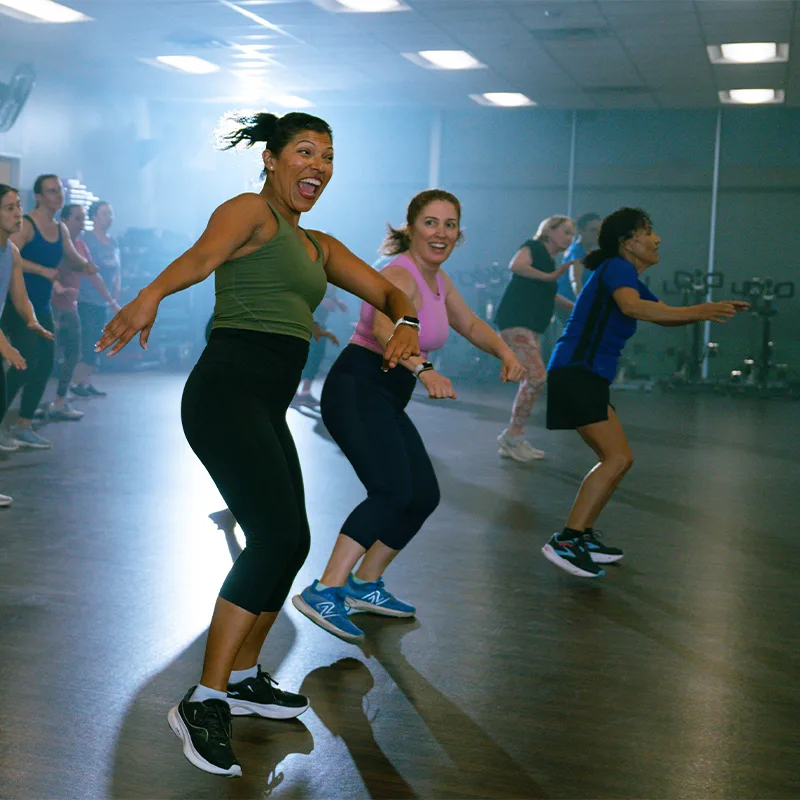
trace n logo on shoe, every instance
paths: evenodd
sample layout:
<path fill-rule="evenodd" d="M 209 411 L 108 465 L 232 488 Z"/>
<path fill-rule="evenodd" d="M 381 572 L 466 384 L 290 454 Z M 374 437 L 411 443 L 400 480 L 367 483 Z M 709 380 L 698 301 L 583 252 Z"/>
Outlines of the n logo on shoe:
<path fill-rule="evenodd" d="M 334 603 L 330 602 L 323 602 L 318 605 L 318 613 L 324 618 L 336 615 L 336 607 Z"/>
<path fill-rule="evenodd" d="M 388 598 L 382 596 L 378 589 L 363 596 L 363 600 L 379 606 L 387 602 Z"/>

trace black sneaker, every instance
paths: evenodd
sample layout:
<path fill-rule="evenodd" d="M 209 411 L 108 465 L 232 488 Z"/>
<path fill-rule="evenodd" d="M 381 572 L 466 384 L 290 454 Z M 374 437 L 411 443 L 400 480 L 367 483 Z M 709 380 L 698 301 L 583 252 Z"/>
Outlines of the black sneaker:
<path fill-rule="evenodd" d="M 257 676 L 237 683 L 229 683 L 227 689 L 227 701 L 232 715 L 242 716 L 247 715 L 275 719 L 290 719 L 298 716 L 309 708 L 308 698 L 302 695 L 282 691 L 277 686 L 277 682 L 267 673 L 261 670 L 259 664 Z"/>
<path fill-rule="evenodd" d="M 596 563 L 613 563 L 623 558 L 624 553 L 621 549 L 607 545 L 600 540 L 600 531 L 591 530 L 583 533 L 583 543 L 591 558 Z"/>
<path fill-rule="evenodd" d="M 98 389 L 91 384 L 85 387 L 89 396 L 103 397 L 107 396 L 107 392 Z"/>
<path fill-rule="evenodd" d="M 576 576 L 592 578 L 603 577 L 605 572 L 595 564 L 584 545 L 582 537 L 574 539 L 559 540 L 558 534 L 554 534 L 542 550 L 543 555 L 554 564 L 564 570 Z"/>
<path fill-rule="evenodd" d="M 70 387 L 70 391 L 73 395 L 84 398 L 87 398 L 91 396 L 86 386 L 82 385 L 74 385 Z"/>
<path fill-rule="evenodd" d="M 191 687 L 179 705 L 172 708 L 167 716 L 171 729 L 183 741 L 183 754 L 192 764 L 200 769 L 213 774 L 232 776 L 242 776 L 242 770 L 233 752 L 231 744 L 231 711 L 226 701 L 214 698 L 199 702 L 190 702 L 190 698 L 196 687 Z"/>

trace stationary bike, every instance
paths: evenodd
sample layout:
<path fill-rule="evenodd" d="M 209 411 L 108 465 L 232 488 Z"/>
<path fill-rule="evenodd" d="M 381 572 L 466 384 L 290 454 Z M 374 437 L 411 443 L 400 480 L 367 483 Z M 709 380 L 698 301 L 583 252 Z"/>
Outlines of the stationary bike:
<path fill-rule="evenodd" d="M 672 282 L 662 281 L 662 290 L 664 295 L 680 295 L 682 306 L 697 305 L 705 303 L 709 290 L 724 288 L 724 274 L 720 272 L 705 272 L 698 269 L 692 273 L 680 270 L 675 271 Z M 703 362 L 707 353 L 711 358 L 718 353 L 718 344 L 714 342 L 703 344 L 703 326 L 697 323 L 692 325 L 688 345 L 682 349 L 669 348 L 668 354 L 676 356 L 676 366 L 674 378 L 686 384 L 698 384 L 701 380 Z"/>

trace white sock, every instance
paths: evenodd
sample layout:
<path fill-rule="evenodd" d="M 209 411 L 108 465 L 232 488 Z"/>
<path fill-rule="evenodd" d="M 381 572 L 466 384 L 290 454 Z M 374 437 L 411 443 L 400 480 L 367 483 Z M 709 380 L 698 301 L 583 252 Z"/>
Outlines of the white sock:
<path fill-rule="evenodd" d="M 366 581 L 361 579 L 357 577 L 355 573 L 354 572 L 351 576 L 354 583 L 358 585 L 364 585 L 362 584 L 373 583 L 370 581 Z"/>
<path fill-rule="evenodd" d="M 503 431 L 502 436 L 508 440 L 513 442 L 517 442 L 523 439 L 524 434 L 511 435 L 508 431 L 508 428 Z"/>
<path fill-rule="evenodd" d="M 226 692 L 215 690 L 198 683 L 189 701 L 190 702 L 202 702 L 209 699 L 218 699 L 225 700 L 227 696 Z"/>
<path fill-rule="evenodd" d="M 247 679 L 257 677 L 258 671 L 257 665 L 248 669 L 240 670 L 232 670 L 229 679 L 229 684 L 238 683 Z"/>
<path fill-rule="evenodd" d="M 317 591 L 322 591 L 328 588 L 330 588 L 329 587 L 321 582 L 322 581 L 317 580 L 314 588 L 316 592 Z"/>

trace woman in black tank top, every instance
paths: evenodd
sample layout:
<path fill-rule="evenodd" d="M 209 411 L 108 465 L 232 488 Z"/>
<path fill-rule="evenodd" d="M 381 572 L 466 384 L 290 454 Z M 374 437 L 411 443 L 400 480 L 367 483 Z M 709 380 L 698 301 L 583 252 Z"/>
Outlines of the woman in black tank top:
<path fill-rule="evenodd" d="M 191 447 L 206 467 L 243 531 L 247 542 L 222 587 L 210 625 L 201 679 L 169 713 L 170 726 L 183 743 L 183 754 L 198 768 L 215 774 L 240 775 L 242 771 L 231 746 L 231 714 L 283 718 L 297 716 L 309 706 L 306 698 L 279 690 L 257 663 L 262 646 L 308 553 L 310 542 L 299 462 L 284 415 L 298 385 L 311 334 L 313 306 L 322 298 L 283 277 L 297 272 L 280 264 L 261 273 L 253 268 L 253 254 L 262 251 L 271 259 L 270 242 L 276 237 L 296 254 L 298 270 L 311 277 L 317 259 L 328 281 L 364 299 L 398 324 L 384 354 L 383 369 L 393 368 L 400 359 L 419 354 L 414 307 L 407 296 L 332 237 L 319 232 L 304 232 L 299 226 L 300 215 L 314 206 L 333 173 L 332 131 L 323 120 L 300 112 L 278 118 L 268 113 L 240 119 L 241 127 L 228 137 L 228 145 L 264 143 L 265 184 L 259 194 L 245 193 L 217 207 L 198 242 L 170 265 L 108 324 L 97 348 L 116 353 L 138 333 L 144 348 L 162 298 L 201 281 L 225 263 L 225 291 L 238 284 L 231 278 L 238 261 L 249 277 L 264 280 L 241 297 L 251 316 L 235 318 L 236 303 L 229 302 L 185 388 L 182 407 L 183 426 Z M 258 319 L 259 304 L 285 310 L 286 330 L 271 333 L 268 319 Z M 282 306 L 268 286 L 279 286 Z"/>

